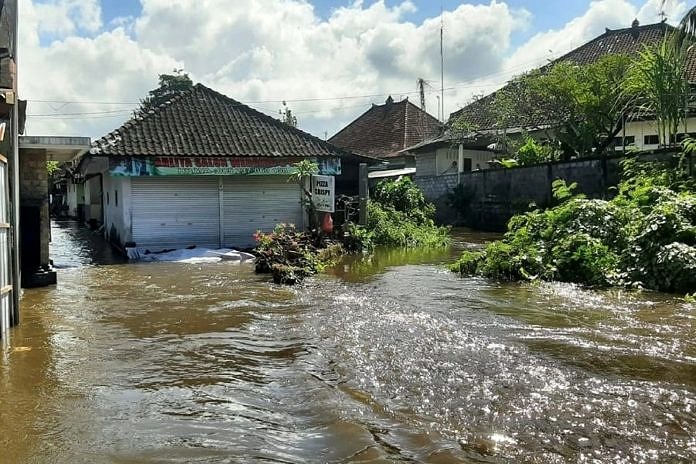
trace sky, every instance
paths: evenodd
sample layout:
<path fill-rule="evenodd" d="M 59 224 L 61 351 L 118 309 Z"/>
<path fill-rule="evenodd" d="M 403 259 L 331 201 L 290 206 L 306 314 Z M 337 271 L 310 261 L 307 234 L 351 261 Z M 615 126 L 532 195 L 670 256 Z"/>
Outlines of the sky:
<path fill-rule="evenodd" d="M 429 0 L 20 0 L 20 48 L 18 52 L 20 97 L 28 100 L 27 135 L 74 135 L 98 138 L 125 123 L 146 93 L 157 86 L 157 75 L 182 68 L 192 79 L 275 117 L 285 101 L 295 114 L 300 128 L 322 138 L 330 137 L 373 105 L 383 103 L 390 94 L 396 100 L 407 98 L 419 105 L 417 79 L 426 79 L 426 110 L 435 116 L 440 115 L 440 26 L 444 25 L 444 116 L 469 103 L 474 96 L 491 93 L 514 76 L 548 62 L 610 29 L 627 28 L 636 17 L 643 24 L 658 22 L 663 10 L 669 23 L 675 24 L 691 5 L 678 0 L 648 0 L 491 0 L 487 1 Z"/>

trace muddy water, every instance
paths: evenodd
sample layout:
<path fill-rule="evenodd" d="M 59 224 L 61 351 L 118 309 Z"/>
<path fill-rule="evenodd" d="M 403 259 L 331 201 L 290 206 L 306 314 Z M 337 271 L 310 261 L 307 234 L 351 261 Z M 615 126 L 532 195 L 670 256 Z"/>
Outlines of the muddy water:
<path fill-rule="evenodd" d="M 479 279 L 458 279 L 440 266 L 454 251 L 378 254 L 371 259 L 349 260 L 298 289 L 278 288 L 246 267 L 230 264 L 99 264 L 114 261 L 107 253 L 92 256 L 90 248 L 100 243 L 87 233 L 64 224 L 54 229 L 54 258 L 60 267 L 58 287 L 25 292 L 22 324 L 13 334 L 0 363 L 0 463 L 33 463 L 422 462 L 432 463 L 481 462 L 696 462 L 696 357 L 695 308 L 666 295 L 586 291 L 567 285 L 502 285 Z M 462 235 L 458 246 L 472 246 L 486 237 Z"/>

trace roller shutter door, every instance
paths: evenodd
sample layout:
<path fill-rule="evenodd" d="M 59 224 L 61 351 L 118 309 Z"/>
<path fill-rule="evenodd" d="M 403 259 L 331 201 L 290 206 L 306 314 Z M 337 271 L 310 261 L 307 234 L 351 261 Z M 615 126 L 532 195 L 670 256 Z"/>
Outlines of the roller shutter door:
<path fill-rule="evenodd" d="M 184 248 L 192 245 L 216 248 L 220 245 L 220 219 L 218 177 L 155 177 L 132 177 L 132 234 L 137 246 L 143 248 Z"/>
<path fill-rule="evenodd" d="M 297 225 L 298 229 L 302 229 L 302 208 L 300 204 L 300 190 L 298 185 L 292 182 L 287 182 L 287 177 L 275 176 L 225 176 L 223 180 L 223 223 L 224 245 L 230 247 L 248 247 L 254 245 L 253 235 L 257 230 L 272 231 L 277 223 L 292 223 Z"/>

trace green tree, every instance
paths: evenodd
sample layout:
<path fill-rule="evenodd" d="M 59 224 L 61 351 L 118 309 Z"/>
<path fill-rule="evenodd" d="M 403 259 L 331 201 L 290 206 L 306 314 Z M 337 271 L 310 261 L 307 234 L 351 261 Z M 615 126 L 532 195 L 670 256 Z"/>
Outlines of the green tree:
<path fill-rule="evenodd" d="M 558 141 L 566 156 L 580 156 L 604 151 L 623 127 L 623 115 L 628 97 L 622 90 L 622 85 L 630 67 L 630 58 L 624 55 L 607 55 L 594 63 L 582 66 L 569 62 L 562 62 L 549 67 L 532 71 L 518 78 L 496 95 L 494 106 L 498 107 L 497 113 L 501 115 L 500 127 L 507 127 L 512 120 L 530 130 L 550 128 L 546 135 Z"/>
<path fill-rule="evenodd" d="M 150 111 L 169 101 L 174 97 L 183 93 L 189 90 L 193 87 L 193 83 L 188 74 L 183 72 L 183 69 L 174 69 L 172 74 L 159 74 L 159 86 L 155 89 L 149 92 L 148 96 L 141 100 L 139 110 L 143 113 Z"/>

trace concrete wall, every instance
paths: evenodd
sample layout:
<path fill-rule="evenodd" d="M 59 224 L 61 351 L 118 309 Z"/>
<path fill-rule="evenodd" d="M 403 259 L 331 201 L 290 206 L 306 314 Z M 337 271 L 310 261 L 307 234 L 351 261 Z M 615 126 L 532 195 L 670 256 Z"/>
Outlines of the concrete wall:
<path fill-rule="evenodd" d="M 76 184 L 69 180 L 68 180 L 66 184 L 66 203 L 68 207 L 68 216 L 72 218 L 77 218 L 78 214 L 78 205 L 84 204 L 84 186 L 81 184 Z"/>
<path fill-rule="evenodd" d="M 48 182 L 47 159 L 46 150 L 22 150 L 20 158 L 20 207 L 34 207 L 39 208 L 40 220 L 39 231 L 32 231 L 31 235 L 38 234 L 36 237 L 40 243 L 40 266 L 47 266 L 49 262 L 49 252 L 50 230 Z"/>
<path fill-rule="evenodd" d="M 458 170 L 457 166 L 458 162 L 458 146 L 442 147 L 428 153 L 419 153 L 416 157 L 416 176 L 441 176 L 449 174 L 456 174 Z M 464 159 L 471 160 L 471 169 L 473 170 L 490 168 L 488 162 L 495 158 L 495 154 L 489 151 L 464 149 Z"/>
<path fill-rule="evenodd" d="M 84 185 L 84 189 L 85 207 L 84 205 L 85 222 L 99 225 L 103 223 L 102 199 L 103 189 L 102 183 L 103 179 L 102 175 L 95 175 L 85 180 Z"/>
<path fill-rule="evenodd" d="M 463 224 L 484 230 L 505 230 L 507 221 L 515 214 L 529 210 L 532 203 L 538 206 L 550 205 L 552 198 L 552 182 L 557 179 L 564 179 L 567 183 L 577 182 L 579 191 L 590 197 L 599 198 L 610 195 L 609 187 L 617 185 L 620 180 L 620 163 L 622 156 L 605 159 L 587 159 L 561 163 L 538 165 L 509 169 L 491 169 L 461 174 L 461 182 L 469 199 L 468 209 L 464 215 L 452 210 L 448 205 L 447 196 L 457 184 L 458 175 L 434 176 L 418 176 L 414 179 L 423 191 L 426 198 L 437 206 L 437 220 L 442 223 L 451 224 Z M 643 156 L 643 158 L 667 162 L 672 162 L 673 154 L 668 153 Z"/>
<path fill-rule="evenodd" d="M 105 174 L 103 180 L 104 218 L 105 216 L 105 235 L 108 240 L 122 248 L 128 242 L 132 241 L 131 214 L 132 214 L 131 201 L 131 179 L 128 177 L 115 177 Z"/>

